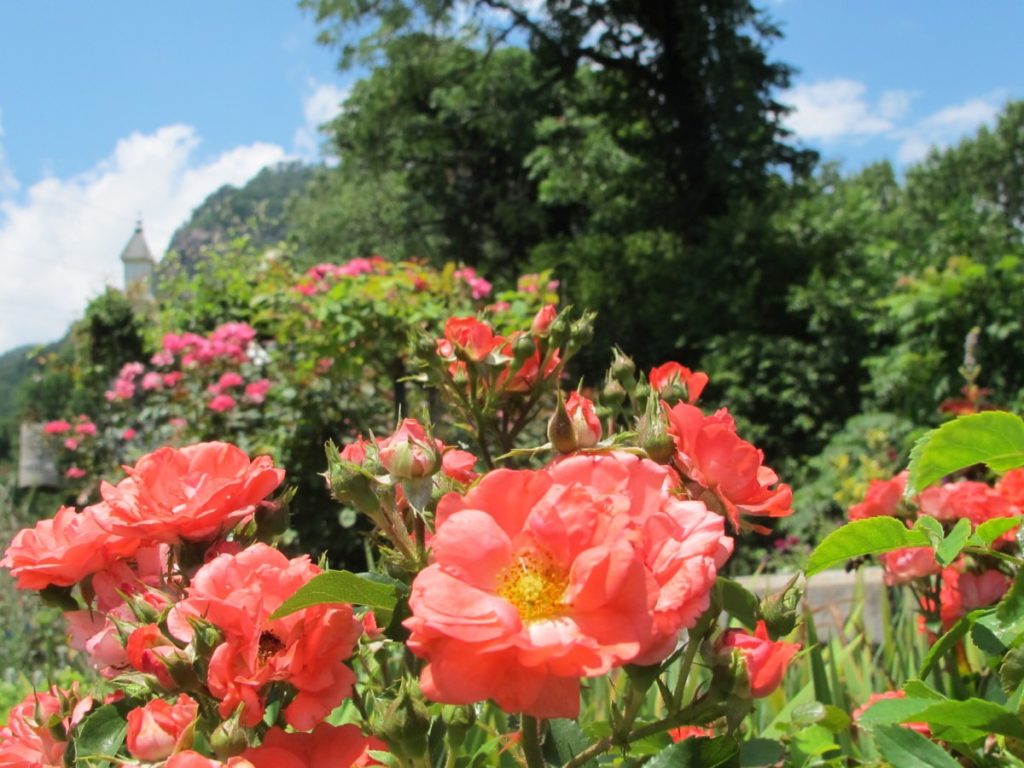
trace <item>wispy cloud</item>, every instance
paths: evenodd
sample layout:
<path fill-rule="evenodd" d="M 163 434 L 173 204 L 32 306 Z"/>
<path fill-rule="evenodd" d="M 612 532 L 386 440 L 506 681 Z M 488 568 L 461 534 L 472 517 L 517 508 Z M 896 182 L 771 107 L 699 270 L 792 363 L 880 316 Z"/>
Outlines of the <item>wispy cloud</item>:
<path fill-rule="evenodd" d="M 136 212 L 143 212 L 147 240 L 157 257 L 164 251 L 175 228 L 212 192 L 225 184 L 242 185 L 262 168 L 287 158 L 283 147 L 259 142 L 237 147 L 204 161 L 196 158 L 201 139 L 193 126 L 175 123 L 148 134 L 134 133 L 118 141 L 112 153 L 85 172 L 68 178 L 47 177 L 25 189 L 24 195 L 0 201 L 0 261 L 4 268 L 4 280 L 0 282 L 0 351 L 20 344 L 46 342 L 60 337 L 90 298 L 101 292 L 105 284 L 121 284 L 122 268 L 118 255 L 131 234 Z"/>
<path fill-rule="evenodd" d="M 925 117 L 910 127 L 897 132 L 897 136 L 901 141 L 897 155 L 901 163 L 911 163 L 923 159 L 931 148 L 948 146 L 983 125 L 993 123 L 1007 95 L 1004 91 L 996 91 L 986 95 L 943 108 Z"/>
<path fill-rule="evenodd" d="M 895 90 L 887 91 L 873 104 L 868 100 L 866 84 L 850 79 L 834 79 L 807 84 L 797 85 L 782 94 L 782 101 L 792 106 L 794 110 L 787 119 L 787 126 L 802 138 L 828 143 L 851 138 L 862 138 L 880 135 L 894 130 L 897 121 L 907 112 L 913 97 L 910 92 Z"/>
<path fill-rule="evenodd" d="M 303 103 L 304 124 L 296 130 L 293 140 L 294 152 L 307 161 L 318 159 L 322 140 L 320 127 L 334 118 L 340 111 L 342 104 L 349 94 L 349 89 L 337 85 L 310 80 L 308 84 L 308 93 Z"/>

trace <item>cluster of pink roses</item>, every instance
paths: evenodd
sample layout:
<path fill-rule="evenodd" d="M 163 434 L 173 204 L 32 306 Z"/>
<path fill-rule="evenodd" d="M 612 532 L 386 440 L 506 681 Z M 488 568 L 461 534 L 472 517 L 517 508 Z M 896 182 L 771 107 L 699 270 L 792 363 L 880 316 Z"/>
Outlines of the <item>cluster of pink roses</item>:
<path fill-rule="evenodd" d="M 881 516 L 902 518 L 910 528 L 920 516 L 930 516 L 949 529 L 962 519 L 970 522 L 972 531 L 988 520 L 1021 516 L 1024 505 L 1024 470 L 1013 470 L 1004 475 L 994 486 L 979 481 L 961 480 L 930 487 L 910 498 L 906 498 L 907 471 L 890 479 L 871 481 L 864 500 L 849 509 L 848 516 L 851 521 Z M 939 565 L 933 548 L 924 546 L 893 550 L 880 555 L 887 585 L 910 584 L 918 589 L 924 613 L 939 620 L 942 629 L 947 629 L 968 612 L 997 602 L 1010 587 L 1010 578 L 995 566 L 964 557 L 945 567 Z M 993 545 L 998 548 L 1015 547 L 1016 533 L 1012 530 L 999 537 Z"/>
<path fill-rule="evenodd" d="M 297 291 L 306 296 L 310 296 L 327 291 L 333 282 L 344 277 L 353 277 L 382 271 L 388 263 L 382 256 L 372 256 L 367 258 L 361 257 L 354 258 L 342 264 L 321 263 L 308 269 L 303 278 L 296 286 Z"/>
<path fill-rule="evenodd" d="M 256 331 L 246 323 L 232 322 L 223 324 L 204 337 L 194 333 L 165 334 L 161 350 L 151 357 L 149 370 L 140 362 L 130 362 L 123 366 L 111 389 L 106 392 L 106 399 L 111 403 L 131 401 L 138 394 L 164 393 L 166 397 L 173 399 L 181 394 L 183 386 L 193 379 L 203 378 L 214 381 L 204 388 L 209 397 L 207 404 L 209 410 L 220 413 L 232 410 L 241 402 L 256 406 L 263 403 L 271 386 L 270 380 L 261 377 L 246 381 L 237 368 L 251 362 Z"/>
<path fill-rule="evenodd" d="M 86 470 L 79 466 L 79 462 L 76 457 L 80 448 L 84 448 L 99 435 L 99 431 L 92 419 L 82 413 L 75 420 L 75 425 L 65 420 L 54 420 L 47 422 L 43 425 L 43 434 L 53 438 L 58 439 L 67 459 L 67 466 L 64 472 L 65 477 L 71 480 L 76 480 L 86 476 Z M 135 433 L 126 430 L 122 438 L 129 441 L 134 437 Z"/>
<path fill-rule="evenodd" d="M 363 631 L 349 604 L 316 605 L 276 619 L 273 612 L 321 570 L 305 556 L 291 559 L 264 543 L 245 544 L 261 510 L 273 511 L 275 502 L 266 500 L 280 485 L 285 474 L 266 456 L 252 460 L 230 443 L 204 443 L 180 449 L 162 448 L 140 459 L 120 483 L 101 485 L 102 501 L 79 512 L 64 506 L 57 515 L 17 534 L 1 561 L 23 589 L 59 591 L 79 608 L 65 612 L 73 643 L 114 687 L 129 691 L 120 701 L 126 712 L 128 754 L 136 760 L 182 768 L 223 764 L 191 749 L 198 744 L 214 744 L 218 756 L 232 766 L 369 765 L 368 751 L 385 747 L 362 736 L 354 727 L 335 728 L 322 722 L 350 693 L 355 675 L 345 663 Z M 56 693 L 31 695 L 14 713 L 7 728 L 0 732 L 0 764 L 62 766 L 64 745 L 94 710 L 95 701 Z M 268 698 L 275 691 L 287 700 L 278 717 L 301 734 L 263 727 Z M 200 717 L 200 711 L 214 711 L 237 731 L 228 745 L 211 740 L 211 725 Z M 324 750 L 350 755 L 350 762 L 315 763 Z M 137 688 L 141 678 L 150 694 L 142 697 Z M 207 728 L 200 742 L 195 733 Z"/>

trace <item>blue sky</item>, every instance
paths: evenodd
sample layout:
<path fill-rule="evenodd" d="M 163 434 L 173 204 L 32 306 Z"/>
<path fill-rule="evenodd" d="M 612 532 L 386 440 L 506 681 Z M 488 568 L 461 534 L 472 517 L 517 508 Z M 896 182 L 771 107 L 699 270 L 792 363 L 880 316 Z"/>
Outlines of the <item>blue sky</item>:
<path fill-rule="evenodd" d="M 317 125 L 335 112 L 348 83 L 335 69 L 335 53 L 316 45 L 314 21 L 290 0 L 177 0 L 174 4 L 125 0 L 0 0 L 0 267 L 0 349 L 57 338 L 105 284 L 120 284 L 121 266 L 118 257 L 141 210 L 152 250 L 161 254 L 173 231 L 208 194 L 226 183 L 241 184 L 267 164 L 290 158 L 318 159 Z M 1016 0 L 987 0 L 983 5 L 954 0 L 764 0 L 786 36 L 773 47 L 772 55 L 800 70 L 784 99 L 798 108 L 788 123 L 806 143 L 851 170 L 886 156 L 900 167 L 923 156 L 930 144 L 949 144 L 992 120 L 1005 100 L 1024 96 L 1024 52 L 1017 39 L 1024 26 L 1024 4 Z"/>

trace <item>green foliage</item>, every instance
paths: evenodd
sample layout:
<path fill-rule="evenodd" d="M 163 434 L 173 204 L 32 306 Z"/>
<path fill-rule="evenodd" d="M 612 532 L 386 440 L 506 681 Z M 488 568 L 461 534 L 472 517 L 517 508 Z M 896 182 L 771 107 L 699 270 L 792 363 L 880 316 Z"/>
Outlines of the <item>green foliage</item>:
<path fill-rule="evenodd" d="M 365 606 L 375 611 L 379 625 L 386 626 L 398 600 L 397 586 L 341 570 L 337 571 L 330 570 L 318 575 L 304 585 L 283 603 L 274 613 L 272 618 L 281 618 L 313 605 L 337 603 Z"/>
<path fill-rule="evenodd" d="M 895 518 L 882 516 L 852 522 L 829 534 L 812 553 L 807 562 L 805 572 L 810 576 L 853 558 L 886 552 L 907 547 L 927 546 L 932 542 L 923 532 L 907 528 L 904 522 Z"/>
<path fill-rule="evenodd" d="M 1024 421 L 1018 416 L 1005 412 L 989 412 L 962 416 L 924 435 L 915 445 L 911 454 L 909 487 L 919 491 L 933 484 L 945 476 L 977 464 L 984 464 L 997 473 L 1024 466 Z"/>

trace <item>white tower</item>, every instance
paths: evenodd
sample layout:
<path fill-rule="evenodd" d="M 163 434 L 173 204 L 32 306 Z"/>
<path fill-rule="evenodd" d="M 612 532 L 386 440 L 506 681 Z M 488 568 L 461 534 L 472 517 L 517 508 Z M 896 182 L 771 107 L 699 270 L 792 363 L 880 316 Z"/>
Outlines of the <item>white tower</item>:
<path fill-rule="evenodd" d="M 152 277 L 155 265 L 155 261 L 144 238 L 141 218 L 137 221 L 134 233 L 123 250 L 120 258 L 124 265 L 124 277 L 125 291 L 130 292 L 134 285 L 136 290 L 142 289 L 145 294 L 150 294 L 152 290 Z"/>

